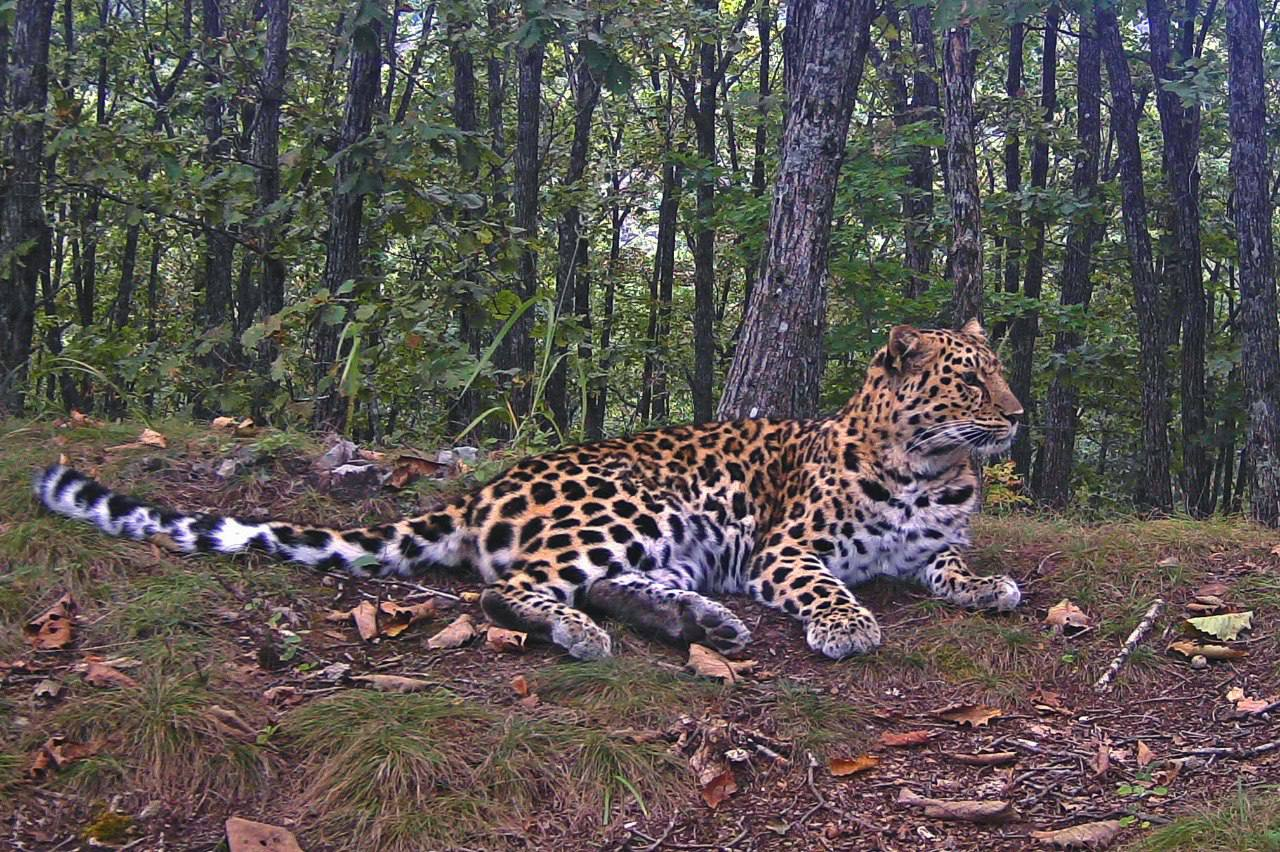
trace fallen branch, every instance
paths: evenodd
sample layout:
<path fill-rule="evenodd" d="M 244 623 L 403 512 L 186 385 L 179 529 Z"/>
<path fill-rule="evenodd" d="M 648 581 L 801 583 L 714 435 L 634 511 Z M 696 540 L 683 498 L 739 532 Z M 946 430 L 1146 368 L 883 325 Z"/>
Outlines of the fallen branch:
<path fill-rule="evenodd" d="M 1231 759 L 1248 759 L 1275 751 L 1280 750 L 1280 739 L 1249 748 L 1213 747 L 1185 750 L 1178 753 L 1182 755 L 1213 756 Z"/>
<path fill-rule="evenodd" d="M 1161 599 L 1157 598 L 1150 606 L 1142 619 L 1127 638 L 1118 655 L 1113 659 L 1108 668 L 1094 685 L 1095 691 L 1102 692 L 1107 691 L 1116 675 L 1133 652 L 1150 630 L 1164 608 L 1165 602 Z"/>
<path fill-rule="evenodd" d="M 981 823 L 997 823 L 1007 821 L 1015 816 L 1011 802 L 1000 800 L 939 800 L 920 796 L 904 786 L 900 791 L 896 803 L 907 806 L 922 808 L 926 816 L 935 819 Z"/>

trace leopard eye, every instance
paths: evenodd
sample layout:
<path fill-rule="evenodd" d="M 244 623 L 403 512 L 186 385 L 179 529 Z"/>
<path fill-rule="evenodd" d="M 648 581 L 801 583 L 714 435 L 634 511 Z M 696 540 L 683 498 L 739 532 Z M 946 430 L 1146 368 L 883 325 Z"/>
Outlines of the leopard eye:
<path fill-rule="evenodd" d="M 966 384 L 976 387 L 982 387 L 982 383 L 978 375 L 974 371 L 969 371 L 962 374 L 960 378 Z"/>

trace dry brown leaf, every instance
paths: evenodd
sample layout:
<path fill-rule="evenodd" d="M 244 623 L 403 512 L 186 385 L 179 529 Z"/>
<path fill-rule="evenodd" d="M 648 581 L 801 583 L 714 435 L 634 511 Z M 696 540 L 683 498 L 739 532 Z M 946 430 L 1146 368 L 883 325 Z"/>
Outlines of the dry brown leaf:
<path fill-rule="evenodd" d="M 519 653 L 524 650 L 528 634 L 491 625 L 486 630 L 486 644 L 492 650 L 511 653 Z"/>
<path fill-rule="evenodd" d="M 1016 762 L 1018 758 L 1017 752 L 995 752 L 991 753 L 971 754 L 949 753 L 948 757 L 960 763 L 978 766 L 998 766 Z"/>
<path fill-rule="evenodd" d="M 732 768 L 726 768 L 701 787 L 701 796 L 710 809 L 714 809 L 739 790 Z"/>
<path fill-rule="evenodd" d="M 397 457 L 391 474 L 386 483 L 388 487 L 398 490 L 402 489 L 420 477 L 432 477 L 440 475 L 448 470 L 448 466 L 435 460 L 414 454 L 403 453 Z"/>
<path fill-rule="evenodd" d="M 279 685 L 265 690 L 262 697 L 268 704 L 288 707 L 301 703 L 305 696 L 297 687 L 286 685 Z"/>
<path fill-rule="evenodd" d="M 757 664 L 754 660 L 737 661 L 728 659 L 711 648 L 696 643 L 689 646 L 689 657 L 685 667 L 694 673 L 731 684 L 736 683 L 743 676 L 749 674 L 756 668 Z"/>
<path fill-rule="evenodd" d="M 1212 660 L 1235 660 L 1242 659 L 1248 656 L 1248 651 L 1217 644 L 1204 644 L 1190 640 L 1180 640 L 1171 643 L 1167 648 L 1167 652 L 1176 652 L 1190 659 L 1200 655 Z"/>
<path fill-rule="evenodd" d="M 77 606 L 71 595 L 67 593 L 45 612 L 23 626 L 27 643 L 37 650 L 57 650 L 65 647 L 71 642 L 73 621 Z"/>
<path fill-rule="evenodd" d="M 85 658 L 83 675 L 85 681 L 94 686 L 100 687 L 117 686 L 125 688 L 137 688 L 140 684 L 134 679 L 109 663 L 113 661 L 104 661 L 97 657 L 89 656 Z"/>
<path fill-rule="evenodd" d="M 376 690 L 387 692 L 412 693 L 430 688 L 434 685 L 424 680 L 394 675 L 373 674 L 352 676 L 351 680 L 370 684 Z"/>
<path fill-rule="evenodd" d="M 1110 763 L 1110 744 L 1104 740 L 1099 742 L 1095 755 L 1090 761 L 1090 766 L 1094 773 L 1095 777 L 1101 777 L 1106 774 L 1109 769 Z"/>
<path fill-rule="evenodd" d="M 925 730 L 913 730 L 904 732 L 883 732 L 880 736 L 879 740 L 882 745 L 893 747 L 909 747 L 924 744 L 936 736 L 936 732 Z"/>
<path fill-rule="evenodd" d="M 1154 753 L 1144 741 L 1139 740 L 1137 746 L 1136 760 L 1140 769 L 1148 766 L 1155 758 Z"/>
<path fill-rule="evenodd" d="M 459 596 L 463 602 L 471 603 L 475 603 L 479 601 L 481 596 L 480 592 L 470 591 L 464 591 Z"/>
<path fill-rule="evenodd" d="M 167 439 L 159 432 L 150 428 L 144 428 L 139 437 L 137 443 L 146 446 L 161 448 L 167 448 Z"/>
<path fill-rule="evenodd" d="M 102 737 L 96 738 L 87 743 L 70 742 L 61 736 L 55 736 L 50 738 L 30 756 L 28 775 L 34 779 L 38 779 L 51 767 L 59 770 L 74 762 L 97 754 L 106 744 L 106 739 Z"/>
<path fill-rule="evenodd" d="M 968 725 L 974 728 L 986 726 L 993 719 L 1004 715 L 1002 710 L 984 705 L 964 704 L 957 704 L 935 711 L 931 714 L 936 717 L 962 725 Z"/>
<path fill-rule="evenodd" d="M 380 612 L 387 617 L 380 619 L 379 631 L 382 635 L 392 638 L 397 637 L 414 624 L 421 620 L 433 618 L 437 612 L 437 607 L 434 597 L 422 603 L 409 605 L 403 605 L 390 601 L 384 601 L 379 605 Z"/>
<path fill-rule="evenodd" d="M 525 676 L 523 675 L 516 675 L 509 683 L 518 696 L 522 698 L 527 697 L 531 694 L 531 689 Z"/>
<path fill-rule="evenodd" d="M 386 457 L 386 453 L 361 448 L 357 449 L 356 456 L 364 460 L 374 462 L 380 462 L 384 461 Z"/>
<path fill-rule="evenodd" d="M 1230 592 L 1230 588 L 1227 584 L 1217 581 L 1213 581 L 1205 584 L 1196 590 L 1195 596 L 1213 596 L 1221 598 L 1226 596 Z"/>
<path fill-rule="evenodd" d="M 426 644 L 428 648 L 437 650 L 461 647 L 472 640 L 478 634 L 475 624 L 470 614 L 464 613 L 443 629 L 431 637 Z"/>
<path fill-rule="evenodd" d="M 225 735 L 247 742 L 254 742 L 257 738 L 258 731 L 245 722 L 238 714 L 227 708 L 215 704 L 205 708 L 204 715 L 209 721 Z"/>
<path fill-rule="evenodd" d="M 371 641 L 378 636 L 377 610 L 372 602 L 366 600 L 361 602 L 350 611 L 350 615 L 354 620 L 360 637 L 366 641 Z"/>
<path fill-rule="evenodd" d="M 237 421 L 234 418 L 226 416 L 221 416 L 213 419 L 210 425 L 213 430 L 234 430 Z"/>
<path fill-rule="evenodd" d="M 302 852 L 294 834 L 283 828 L 238 817 L 230 817 L 225 824 L 228 852 Z"/>
<path fill-rule="evenodd" d="M 1045 621 L 1055 632 L 1069 637 L 1077 635 L 1089 629 L 1090 623 L 1088 616 L 1076 604 L 1065 598 L 1058 603 L 1049 608 Z"/>
<path fill-rule="evenodd" d="M 939 800 L 920 796 L 907 788 L 901 788 L 897 803 L 922 808 L 926 816 L 937 819 L 983 823 L 996 823 L 1006 821 L 1015 815 L 1012 804 L 1006 801 L 992 800 Z"/>
<path fill-rule="evenodd" d="M 1031 831 L 1030 836 L 1039 840 L 1043 844 L 1062 849 L 1104 849 L 1112 843 L 1121 830 L 1121 823 L 1117 820 L 1096 821 L 1051 831 Z"/>
<path fill-rule="evenodd" d="M 867 771 L 877 766 L 881 762 L 879 758 L 869 754 L 864 754 L 854 758 L 833 758 L 828 761 L 828 769 L 831 775 L 837 777 L 843 777 Z"/>

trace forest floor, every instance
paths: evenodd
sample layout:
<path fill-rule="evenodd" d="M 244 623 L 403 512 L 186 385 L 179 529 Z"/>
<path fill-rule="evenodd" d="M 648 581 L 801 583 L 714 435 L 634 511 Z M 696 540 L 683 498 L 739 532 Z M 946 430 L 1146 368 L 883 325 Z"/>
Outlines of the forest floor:
<path fill-rule="evenodd" d="M 1280 537 L 1238 521 L 1135 520 L 1087 525 L 1033 514 L 978 518 L 973 562 L 979 570 L 1009 572 L 1021 582 L 1025 601 L 1015 614 L 974 614 L 943 606 L 905 585 L 873 583 L 859 593 L 884 626 L 885 646 L 868 657 L 834 663 L 808 651 L 798 626 L 746 600 L 729 602 L 755 633 L 746 654 L 756 665 L 730 685 L 685 671 L 686 654 L 613 625 L 614 659 L 583 664 L 544 644 L 501 650 L 481 636 L 459 648 L 432 650 L 426 640 L 466 612 L 482 627 L 475 577 L 443 574 L 412 584 L 344 580 L 259 558 L 181 558 L 153 544 L 108 539 L 90 527 L 40 513 L 29 494 L 30 473 L 60 456 L 118 488 L 173 506 L 340 526 L 396 518 L 468 483 L 452 469 L 403 489 L 334 494 L 313 466 L 324 445 L 289 434 L 235 435 L 187 423 L 153 424 L 168 446 L 138 443 L 140 425 L 8 423 L 0 428 L 0 813 L 10 848 L 210 849 L 223 843 L 225 819 L 237 815 L 288 829 L 306 849 L 1023 849 L 1044 841 L 1035 833 L 1115 820 L 1087 829 L 1140 849 L 1280 849 L 1280 777 L 1280 710 L 1248 713 L 1276 700 L 1280 678 Z M 1252 611 L 1252 628 L 1225 645 L 1248 654 L 1198 668 L 1166 647 L 1179 639 L 1197 592 L 1219 597 L 1227 611 Z M 352 623 L 325 619 L 364 602 L 427 606 L 428 617 L 397 634 L 364 641 Z M 900 800 L 904 791 L 933 799 L 1009 803 L 989 824 L 941 818 Z M 1156 597 L 1168 606 L 1105 693 L 1091 687 Z M 1081 607 L 1089 626 L 1070 638 L 1046 624 L 1046 611 L 1065 597 Z M 68 632 L 47 620 L 38 641 L 24 631 L 66 595 L 74 602 Z"/>

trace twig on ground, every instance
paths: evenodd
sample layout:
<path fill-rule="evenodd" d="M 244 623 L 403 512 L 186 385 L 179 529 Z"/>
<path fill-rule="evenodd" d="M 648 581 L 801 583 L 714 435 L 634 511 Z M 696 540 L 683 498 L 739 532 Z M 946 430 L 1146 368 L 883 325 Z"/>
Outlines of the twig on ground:
<path fill-rule="evenodd" d="M 1143 618 L 1127 638 L 1119 653 L 1112 661 L 1109 667 L 1094 685 L 1095 691 L 1104 692 L 1108 690 L 1115 676 L 1145 636 L 1149 632 L 1165 606 L 1164 599 L 1157 598 L 1151 604 Z"/>
<path fill-rule="evenodd" d="M 1248 759 L 1275 751 L 1280 750 L 1280 739 L 1248 748 L 1214 747 L 1184 750 L 1178 753 L 1182 755 L 1213 756 L 1231 759 Z"/>
<path fill-rule="evenodd" d="M 806 781 L 809 789 L 817 802 L 797 820 L 795 824 L 804 824 L 819 810 L 828 807 L 826 799 L 816 787 L 814 779 L 814 770 L 818 764 L 812 753 L 808 753 L 808 763 Z"/>

